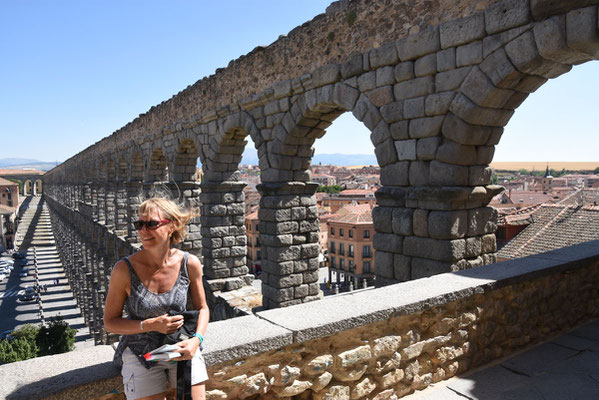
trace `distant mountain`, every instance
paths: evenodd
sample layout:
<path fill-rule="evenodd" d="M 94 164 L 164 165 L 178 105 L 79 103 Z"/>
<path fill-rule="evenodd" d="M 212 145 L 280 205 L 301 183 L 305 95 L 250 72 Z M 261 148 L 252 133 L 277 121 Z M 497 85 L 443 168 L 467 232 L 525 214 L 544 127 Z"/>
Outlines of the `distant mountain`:
<path fill-rule="evenodd" d="M 5 158 L 0 160 L 0 168 L 9 169 L 16 169 L 31 168 L 36 169 L 42 171 L 47 171 L 53 168 L 61 162 L 45 162 L 33 159 L 15 158 Z"/>

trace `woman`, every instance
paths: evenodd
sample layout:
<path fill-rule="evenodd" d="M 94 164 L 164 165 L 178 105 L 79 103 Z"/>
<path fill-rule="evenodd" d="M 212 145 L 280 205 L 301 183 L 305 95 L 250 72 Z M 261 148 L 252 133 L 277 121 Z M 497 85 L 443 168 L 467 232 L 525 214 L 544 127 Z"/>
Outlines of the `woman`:
<path fill-rule="evenodd" d="M 134 223 L 143 245 L 142 250 L 116 263 L 111 274 L 104 314 L 104 324 L 107 331 L 123 335 L 115 354 L 115 364 L 122 367 L 123 382 L 127 399 L 164 399 L 167 391 L 166 385 L 167 375 L 171 387 L 176 387 L 176 364 L 165 361 L 147 362 L 142 356 L 161 345 L 165 334 L 177 331 L 184 324 L 182 315 L 168 316 L 169 311 L 181 312 L 186 309 L 189 292 L 194 310 L 199 310 L 199 318 L 195 337 L 177 343 L 181 355 L 172 361 L 192 360 L 192 399 L 205 399 L 205 387 L 203 383 L 208 378 L 204 361 L 199 348 L 209 320 L 209 313 L 202 282 L 202 265 L 197 257 L 173 248 L 172 245 L 183 241 L 185 234 L 185 225 L 190 219 L 190 213 L 182 211 L 174 202 L 161 198 L 151 198 L 140 205 L 140 219 Z M 125 305 L 129 318 L 122 318 L 122 312 Z"/>

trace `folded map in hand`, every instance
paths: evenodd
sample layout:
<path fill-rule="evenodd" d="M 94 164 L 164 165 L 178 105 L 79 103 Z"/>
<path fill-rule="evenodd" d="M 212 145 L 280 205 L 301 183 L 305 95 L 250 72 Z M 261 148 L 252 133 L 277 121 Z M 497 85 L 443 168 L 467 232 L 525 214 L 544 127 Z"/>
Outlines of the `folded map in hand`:
<path fill-rule="evenodd" d="M 146 361 L 155 361 L 168 360 L 182 356 L 180 352 L 176 351 L 180 349 L 180 347 L 173 345 L 164 345 L 147 353 L 143 355 Z"/>

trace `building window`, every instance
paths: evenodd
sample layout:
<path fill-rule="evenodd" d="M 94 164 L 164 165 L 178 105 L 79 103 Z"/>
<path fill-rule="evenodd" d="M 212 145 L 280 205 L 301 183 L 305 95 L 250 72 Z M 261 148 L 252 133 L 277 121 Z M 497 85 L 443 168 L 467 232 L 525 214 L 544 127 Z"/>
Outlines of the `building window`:
<path fill-rule="evenodd" d="M 7 196 L 6 195 L 5 193 L 2 193 L 2 196 L 3 198 Z"/>
<path fill-rule="evenodd" d="M 362 256 L 365 257 L 371 257 L 371 249 L 370 245 L 365 245 L 361 248 L 363 249 Z"/>
<path fill-rule="evenodd" d="M 8 193 L 7 197 L 10 201 L 12 198 L 12 194 L 10 193 Z"/>
<path fill-rule="evenodd" d="M 339 269 L 344 270 L 345 268 L 345 261 L 344 259 L 340 259 L 339 262 Z"/>
<path fill-rule="evenodd" d="M 339 234 L 342 238 L 344 235 L 344 230 L 345 229 L 341 228 L 339 230 Z"/>
<path fill-rule="evenodd" d="M 349 237 L 352 238 L 353 238 L 353 230 L 349 230 L 348 233 Z"/>
<path fill-rule="evenodd" d="M 355 268 L 355 266 L 353 260 L 349 260 L 348 263 L 348 271 L 350 272 L 354 272 Z"/>
<path fill-rule="evenodd" d="M 354 245 L 350 244 L 348 246 L 348 256 L 350 257 L 354 257 Z"/>
<path fill-rule="evenodd" d="M 365 230 L 363 233 L 363 237 L 366 238 L 370 238 L 370 232 L 369 230 Z"/>
<path fill-rule="evenodd" d="M 341 255 L 345 255 L 344 247 L 344 243 L 340 243 L 339 246 L 339 254 Z"/>
<path fill-rule="evenodd" d="M 12 207 L 12 201 L 8 201 L 8 206 L 11 207 Z"/>
<path fill-rule="evenodd" d="M 369 261 L 364 261 L 363 264 L 363 273 L 371 273 L 371 262 Z"/>
<path fill-rule="evenodd" d="M 261 260 L 261 253 L 259 249 L 256 253 L 256 260 Z"/>
<path fill-rule="evenodd" d="M 333 235 L 335 234 L 335 230 L 334 227 L 331 227 L 330 230 L 330 234 Z"/>
<path fill-rule="evenodd" d="M 332 268 L 336 268 L 336 261 L 335 257 L 331 257 L 330 260 L 330 267 Z"/>
<path fill-rule="evenodd" d="M 330 242 L 330 252 L 331 254 L 335 254 L 336 253 L 335 246 L 335 242 Z"/>

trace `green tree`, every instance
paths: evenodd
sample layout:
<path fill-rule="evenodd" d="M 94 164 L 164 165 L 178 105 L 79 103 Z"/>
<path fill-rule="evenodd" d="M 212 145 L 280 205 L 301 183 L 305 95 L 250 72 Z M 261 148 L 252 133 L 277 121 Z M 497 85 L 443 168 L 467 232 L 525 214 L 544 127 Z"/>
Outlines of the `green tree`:
<path fill-rule="evenodd" d="M 521 175 L 529 175 L 529 171 L 523 168 L 522 168 L 518 170 L 518 173 Z"/>
<path fill-rule="evenodd" d="M 13 331 L 10 337 L 0 341 L 0 362 L 5 363 L 9 363 L 33 358 L 37 356 L 38 350 L 36 343 L 36 339 L 39 332 L 39 327 L 29 324 L 17 330 Z"/>
<path fill-rule="evenodd" d="M 599 167 L 598 167 L 594 169 L 593 173 L 595 174 L 599 174 Z"/>
<path fill-rule="evenodd" d="M 338 193 L 344 189 L 339 186 L 340 185 L 335 185 L 327 186 L 319 185 L 318 189 L 317 187 L 317 192 L 324 192 L 330 194 L 334 194 Z"/>
<path fill-rule="evenodd" d="M 76 330 L 70 327 L 68 323 L 63 320 L 61 316 L 56 316 L 58 317 L 51 318 L 47 326 L 42 326 L 37 337 L 37 345 L 39 348 L 38 356 L 42 356 L 62 353 L 70 351 L 74 348 Z"/>

